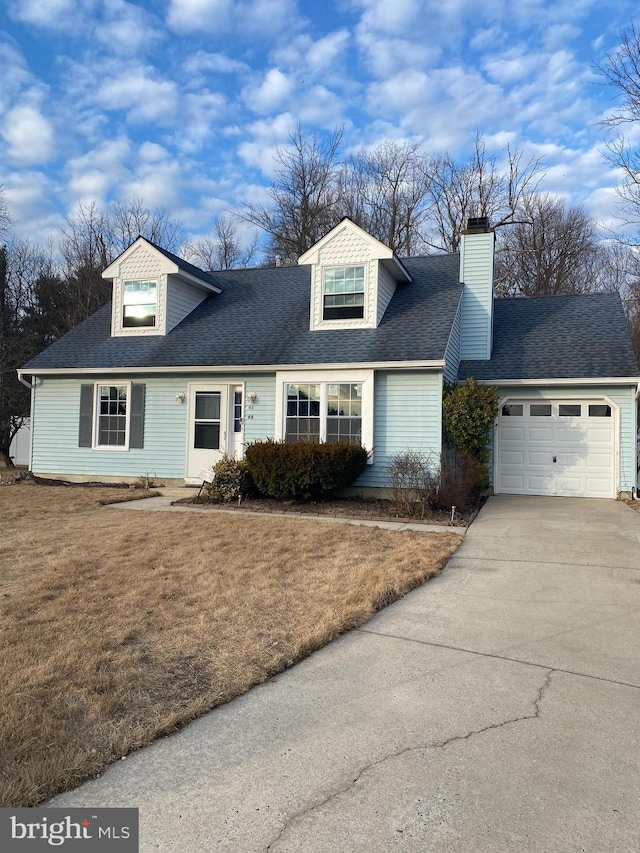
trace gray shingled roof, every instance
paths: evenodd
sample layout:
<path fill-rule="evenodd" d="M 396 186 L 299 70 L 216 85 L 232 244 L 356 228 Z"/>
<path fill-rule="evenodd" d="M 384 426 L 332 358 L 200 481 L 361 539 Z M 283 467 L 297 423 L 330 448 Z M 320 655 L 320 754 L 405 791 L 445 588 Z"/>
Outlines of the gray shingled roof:
<path fill-rule="evenodd" d="M 628 332 L 620 297 L 616 293 L 505 299 L 496 300 L 494 307 L 494 338 L 492 356 L 489 361 L 468 361 L 460 364 L 459 378 L 471 377 L 491 381 L 502 379 L 545 379 L 615 377 L 637 377 L 640 373 Z"/>
<path fill-rule="evenodd" d="M 216 282 L 213 274 L 209 272 L 204 271 L 151 241 L 147 238 L 140 235 L 137 239 L 142 238 L 159 252 L 178 266 L 183 271 L 205 282 L 217 287 L 221 287 L 220 283 Z"/>
<path fill-rule="evenodd" d="M 165 336 L 110 337 L 111 306 L 107 305 L 29 362 L 23 370 L 148 367 L 254 365 L 286 365 L 328 363 L 369 363 L 443 359 L 461 293 L 458 255 L 406 259 L 404 263 L 413 278 L 413 282 L 399 285 L 377 329 L 309 331 L 310 279 L 309 271 L 299 266 L 216 272 L 207 276 L 224 291 L 209 296 L 187 317 Z"/>

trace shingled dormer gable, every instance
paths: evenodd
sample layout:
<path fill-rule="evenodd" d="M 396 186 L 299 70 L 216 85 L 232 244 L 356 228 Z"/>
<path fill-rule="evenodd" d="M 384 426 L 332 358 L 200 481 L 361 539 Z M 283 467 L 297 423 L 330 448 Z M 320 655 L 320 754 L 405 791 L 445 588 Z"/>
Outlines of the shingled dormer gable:
<path fill-rule="evenodd" d="M 117 337 L 165 335 L 176 326 L 208 296 L 213 293 L 220 293 L 221 289 L 209 274 L 140 236 L 103 271 L 102 277 L 113 281 L 111 336 Z"/>
<path fill-rule="evenodd" d="M 398 284 L 411 282 L 411 276 L 393 251 L 345 217 L 341 222 L 299 258 L 298 264 L 310 268 L 311 293 L 310 330 L 375 328 L 379 325 Z"/>

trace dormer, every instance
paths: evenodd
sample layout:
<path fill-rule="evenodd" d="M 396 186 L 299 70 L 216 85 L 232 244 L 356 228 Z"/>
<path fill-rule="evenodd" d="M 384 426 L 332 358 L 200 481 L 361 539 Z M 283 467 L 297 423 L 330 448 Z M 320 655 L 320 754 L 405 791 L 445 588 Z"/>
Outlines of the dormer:
<path fill-rule="evenodd" d="M 393 251 L 370 235 L 349 219 L 345 218 L 299 258 L 298 264 L 309 268 L 311 277 L 311 295 L 310 330 L 374 328 L 379 325 L 398 284 L 412 281 L 411 277 Z"/>
<path fill-rule="evenodd" d="M 208 274 L 140 236 L 103 271 L 102 277 L 113 281 L 111 336 L 134 336 L 165 335 L 180 322 L 211 293 L 220 293 L 221 289 Z"/>

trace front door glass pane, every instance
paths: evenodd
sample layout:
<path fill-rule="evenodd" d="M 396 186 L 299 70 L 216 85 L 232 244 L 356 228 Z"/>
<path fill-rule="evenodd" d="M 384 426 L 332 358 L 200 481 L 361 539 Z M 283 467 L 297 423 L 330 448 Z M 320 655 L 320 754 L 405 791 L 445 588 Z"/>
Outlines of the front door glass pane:
<path fill-rule="evenodd" d="M 220 420 L 220 404 L 221 396 L 220 392 L 196 392 L 196 397 L 195 416 L 196 420 Z"/>
<path fill-rule="evenodd" d="M 211 423 L 195 422 L 194 448 L 199 449 L 209 449 L 218 450 L 220 446 L 220 423 Z"/>

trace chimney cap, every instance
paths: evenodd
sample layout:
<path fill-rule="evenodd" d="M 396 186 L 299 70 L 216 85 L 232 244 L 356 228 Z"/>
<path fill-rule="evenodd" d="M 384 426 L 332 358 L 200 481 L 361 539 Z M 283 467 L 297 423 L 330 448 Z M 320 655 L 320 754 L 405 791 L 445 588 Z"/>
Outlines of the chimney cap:
<path fill-rule="evenodd" d="M 489 217 L 485 216 L 479 217 L 468 217 L 466 227 L 463 233 L 487 233 L 491 231 Z"/>

